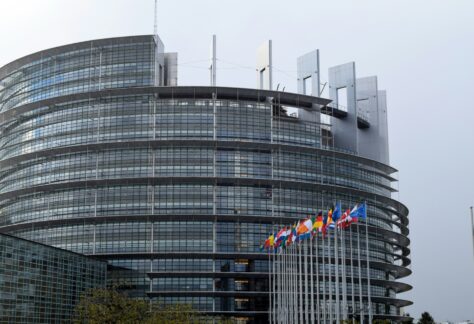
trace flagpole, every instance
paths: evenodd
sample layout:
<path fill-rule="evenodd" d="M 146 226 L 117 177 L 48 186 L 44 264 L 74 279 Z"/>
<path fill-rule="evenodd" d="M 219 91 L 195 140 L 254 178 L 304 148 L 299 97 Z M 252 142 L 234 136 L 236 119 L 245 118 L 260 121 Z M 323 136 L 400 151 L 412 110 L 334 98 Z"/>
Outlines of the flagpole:
<path fill-rule="evenodd" d="M 279 316 L 279 323 L 284 324 L 283 317 L 284 319 L 283 312 L 283 264 L 283 259 L 281 249 L 278 256 L 280 261 L 279 263 L 280 267 L 279 274 L 279 282 L 280 282 L 278 290 L 279 294 L 279 300 L 278 309 L 279 313 L 278 318 Z"/>
<path fill-rule="evenodd" d="M 279 323 L 278 311 L 279 297 L 278 291 L 279 289 L 279 276 L 278 274 L 279 270 L 279 266 L 277 250 L 275 248 L 274 253 L 275 269 L 274 273 L 275 275 L 274 288 L 275 286 L 274 293 L 274 322 L 277 324 Z"/>
<path fill-rule="evenodd" d="M 310 252 L 310 287 L 311 307 L 310 306 L 311 314 L 311 323 L 315 323 L 314 304 L 314 279 L 313 266 L 314 262 L 313 257 L 313 236 L 311 232 L 310 233 L 310 240 L 309 244 Z M 312 228 L 311 231 L 313 230 Z"/>
<path fill-rule="evenodd" d="M 284 276 L 283 274 L 284 281 L 283 290 L 284 308 L 283 306 L 284 314 L 284 322 L 287 324 L 288 324 L 288 295 L 287 293 L 288 287 L 287 272 L 288 274 L 287 267 L 288 267 L 287 263 L 287 259 L 286 250 L 283 250 L 284 264 Z"/>
<path fill-rule="evenodd" d="M 326 279 L 325 250 L 325 242 L 324 237 L 323 235 L 321 242 L 322 240 L 322 263 L 323 279 L 322 283 L 323 287 L 323 312 L 322 310 L 323 315 L 324 323 L 326 323 L 327 316 L 326 309 L 327 304 L 326 303 Z"/>
<path fill-rule="evenodd" d="M 308 269 L 308 256 L 307 245 L 305 241 L 304 244 L 304 258 L 303 256 L 304 262 L 304 279 L 305 295 L 304 299 L 305 301 L 304 310 L 305 308 L 304 314 L 305 322 L 308 323 L 309 321 L 309 290 Z"/>
<path fill-rule="evenodd" d="M 342 261 L 342 280 L 343 284 L 342 288 L 343 296 L 343 319 L 344 321 L 348 320 L 348 316 L 347 297 L 347 284 L 346 263 L 346 252 L 345 243 L 346 245 L 345 238 L 345 230 L 341 229 L 341 239 Z"/>
<path fill-rule="evenodd" d="M 285 313 L 285 261 L 284 252 L 282 248 L 281 252 L 282 264 L 282 272 L 281 277 L 282 279 L 281 296 L 282 301 L 281 306 L 281 314 L 282 323 L 285 324 L 286 324 Z"/>
<path fill-rule="evenodd" d="M 321 313 L 320 302 L 320 296 L 319 275 L 319 251 L 318 238 L 319 237 L 315 236 L 315 246 L 316 266 L 316 305 L 317 323 L 320 324 Z M 316 234 L 317 236 L 317 231 Z"/>
<path fill-rule="evenodd" d="M 330 257 L 328 256 L 330 252 L 330 241 L 327 236 L 326 237 L 326 249 L 325 253 L 327 253 L 325 257 L 326 257 L 326 264 L 327 270 L 326 272 L 327 276 L 326 280 L 327 290 L 327 301 L 326 299 L 327 307 L 327 317 L 328 321 L 332 320 L 331 309 L 330 307 L 331 303 L 331 296 L 332 292 L 331 287 L 331 277 L 330 279 L 331 272 L 331 268 Z M 330 235 L 327 231 L 326 234 L 326 235 Z"/>
<path fill-rule="evenodd" d="M 301 247 L 301 242 L 299 242 L 298 245 L 298 270 L 299 268 L 298 275 L 299 282 L 300 308 L 300 313 L 299 311 L 300 319 L 300 323 L 303 323 L 303 263 Z"/>
<path fill-rule="evenodd" d="M 269 300 L 270 308 L 269 306 L 270 311 L 269 316 L 269 322 L 270 324 L 274 324 L 273 307 L 273 297 L 274 291 L 273 286 L 275 278 L 274 277 L 274 269 L 273 250 L 273 246 L 271 246 L 269 250 L 270 252 L 270 256 L 271 262 L 270 266 L 269 271 L 271 274 L 271 279 L 272 277 L 271 284 L 269 284 L 269 289 L 270 295 Z"/>
<path fill-rule="evenodd" d="M 296 278 L 297 272 L 297 268 L 295 258 L 296 245 L 292 244 L 291 262 L 292 264 L 292 298 L 293 302 L 292 307 L 292 320 L 295 324 L 297 321 L 297 313 L 298 315 L 297 308 L 298 305 L 297 300 L 297 291 L 296 287 L 297 287 L 296 281 L 297 282 Z"/>
<path fill-rule="evenodd" d="M 287 261 L 286 269 L 287 273 L 286 278 L 287 285 L 285 286 L 287 287 L 286 292 L 288 301 L 287 305 L 288 309 L 288 314 L 287 319 L 290 324 L 291 322 L 291 316 L 293 311 L 291 307 L 292 298 L 291 297 L 291 248 L 291 244 L 290 247 L 286 249 L 287 255 L 286 261 Z"/>
<path fill-rule="evenodd" d="M 286 273 L 286 289 L 285 293 L 286 297 L 286 319 L 287 323 L 290 323 L 290 310 L 289 306 L 290 302 L 290 292 L 289 294 L 290 288 L 290 270 L 289 265 L 290 267 L 289 257 L 289 253 L 286 253 L 286 267 L 285 265 Z M 288 252 L 287 249 L 286 252 Z"/>
<path fill-rule="evenodd" d="M 354 277 L 353 252 L 353 244 L 352 239 L 353 241 L 352 230 L 352 226 L 349 227 L 350 233 L 350 254 L 351 278 L 351 293 L 352 313 L 352 323 L 355 324 L 355 317 L 354 319 L 355 308 L 354 281 Z"/>
<path fill-rule="evenodd" d="M 269 275 L 268 280 L 269 301 L 268 315 L 269 317 L 269 323 L 272 323 L 271 306 L 272 302 L 272 298 L 271 281 L 272 283 L 271 276 L 272 276 L 271 267 L 270 250 L 269 248 L 267 249 L 268 255 L 268 271 Z"/>
<path fill-rule="evenodd" d="M 367 280 L 368 300 L 368 309 L 369 323 L 372 323 L 372 313 L 371 292 L 370 270 L 369 249 L 369 242 L 368 225 L 368 221 L 367 214 L 365 218 L 366 239 L 366 248 L 367 276 Z M 365 201 L 365 207 L 367 210 L 367 204 Z M 375 203 L 376 205 L 376 200 Z"/>
<path fill-rule="evenodd" d="M 291 248 L 291 296 L 291 300 L 293 301 L 291 305 L 291 311 L 292 315 L 291 317 L 293 322 L 295 323 L 296 321 L 295 316 L 298 312 L 296 311 L 295 306 L 297 303 L 295 299 L 295 277 L 296 273 L 295 268 L 295 246 L 292 241 Z"/>
<path fill-rule="evenodd" d="M 336 251 L 332 246 L 331 237 L 332 236 L 328 235 L 329 255 L 329 281 L 331 290 L 330 307 L 331 323 L 333 323 L 334 319 L 336 316 L 335 311 L 336 313 L 336 307 L 335 309 L 336 304 L 335 297 L 336 293 L 335 289 L 333 289 L 336 284 L 335 272 Z M 334 264 L 334 283 L 333 280 L 333 276 L 332 265 Z M 333 261 L 333 253 L 334 255 L 334 263 Z"/>
<path fill-rule="evenodd" d="M 364 311 L 363 307 L 362 286 L 362 281 L 361 266 L 360 245 L 360 237 L 359 224 L 357 224 L 357 244 L 358 264 L 359 284 L 359 305 L 360 311 L 359 309 L 360 319 L 360 323 L 363 324 L 364 322 Z"/>
<path fill-rule="evenodd" d="M 281 286 L 279 290 L 280 294 L 280 300 L 281 302 L 279 306 L 280 312 L 280 320 L 282 324 L 286 324 L 284 320 L 284 267 L 283 252 L 284 251 L 280 250 L 281 267 L 280 268 L 280 276 Z"/>
<path fill-rule="evenodd" d="M 290 277 L 290 266 L 291 264 L 290 259 L 290 254 L 287 246 L 285 250 L 286 266 L 285 264 L 286 274 L 285 276 L 286 280 L 286 287 L 285 291 L 286 305 L 286 314 L 285 318 L 287 323 L 290 323 L 290 299 L 291 301 L 290 294 L 290 282 L 291 284 Z"/>
<path fill-rule="evenodd" d="M 339 265 L 338 240 L 337 238 L 338 234 L 337 227 L 335 227 L 334 230 L 334 251 L 335 257 L 334 255 L 335 265 L 335 284 L 336 312 L 335 316 L 336 318 L 336 322 L 340 324 L 340 301 L 339 280 Z"/>
<path fill-rule="evenodd" d="M 277 258 L 276 251 L 275 248 L 272 252 L 273 264 L 273 273 L 274 277 L 273 284 L 273 319 L 275 324 L 277 324 L 277 316 L 276 318 L 277 312 L 277 288 L 278 278 L 277 269 L 278 271 L 277 262 Z"/>
<path fill-rule="evenodd" d="M 286 253 L 286 267 L 285 265 L 286 273 L 286 288 L 285 292 L 286 298 L 286 319 L 287 323 L 290 323 L 290 310 L 289 306 L 290 302 L 290 270 L 289 265 L 290 267 L 289 257 L 289 253 Z M 287 249 L 286 252 L 288 252 Z"/>
<path fill-rule="evenodd" d="M 280 289 L 280 273 L 279 275 L 280 269 L 280 262 L 278 252 L 278 248 L 276 248 L 275 253 L 276 270 L 275 275 L 276 273 L 275 298 L 275 322 L 279 324 L 280 322 L 280 316 L 279 311 L 281 294 L 279 293 Z"/>
<path fill-rule="evenodd" d="M 330 323 L 333 323 L 333 307 L 334 303 L 333 296 L 333 292 L 332 271 L 332 252 L 333 252 L 331 248 L 331 238 L 329 234 L 330 233 L 328 230 L 328 260 L 329 268 L 328 266 L 329 275 L 328 273 L 329 293 L 329 301 L 330 299 L 329 306 L 329 311 Z"/>

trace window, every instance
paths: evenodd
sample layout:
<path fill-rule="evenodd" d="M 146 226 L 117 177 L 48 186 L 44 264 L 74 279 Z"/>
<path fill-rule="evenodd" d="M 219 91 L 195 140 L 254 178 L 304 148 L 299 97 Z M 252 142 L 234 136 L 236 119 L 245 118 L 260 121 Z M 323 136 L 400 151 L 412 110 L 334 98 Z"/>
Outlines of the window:
<path fill-rule="evenodd" d="M 308 95 L 315 95 L 317 96 L 319 94 L 313 94 L 312 91 L 312 78 L 310 77 L 308 77 L 303 79 L 303 94 Z"/>
<path fill-rule="evenodd" d="M 340 106 L 346 107 L 348 106 L 347 89 L 348 88 L 344 87 L 342 88 L 338 88 L 337 91 L 337 105 Z"/>

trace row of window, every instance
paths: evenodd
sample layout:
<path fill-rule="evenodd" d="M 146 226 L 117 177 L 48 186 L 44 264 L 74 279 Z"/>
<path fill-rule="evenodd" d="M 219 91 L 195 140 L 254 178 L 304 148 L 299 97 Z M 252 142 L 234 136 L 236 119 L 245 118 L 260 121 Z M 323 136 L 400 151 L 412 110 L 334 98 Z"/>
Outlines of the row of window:
<path fill-rule="evenodd" d="M 105 46 L 98 48 L 91 44 L 91 49 L 54 55 L 28 64 L 20 68 L 2 80 L 4 86 L 0 92 L 0 110 L 7 110 L 19 105 L 60 95 L 90 91 L 104 79 L 109 78 L 109 85 L 114 86 L 114 79 L 124 79 L 124 74 L 128 75 L 128 79 L 138 80 L 134 75 L 141 74 L 148 75 L 142 82 L 134 85 L 153 85 L 155 50 L 154 42 L 151 38 L 147 43 L 125 44 L 118 46 Z M 69 82 L 74 82 L 77 86 L 73 88 L 64 85 Z M 117 83 L 116 87 L 125 86 Z"/>

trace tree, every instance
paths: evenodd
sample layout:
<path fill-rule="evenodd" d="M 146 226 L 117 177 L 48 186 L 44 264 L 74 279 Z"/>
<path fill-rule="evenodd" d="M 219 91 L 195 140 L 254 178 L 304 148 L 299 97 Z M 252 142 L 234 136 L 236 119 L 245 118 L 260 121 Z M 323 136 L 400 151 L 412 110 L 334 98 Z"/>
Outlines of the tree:
<path fill-rule="evenodd" d="M 74 324 L 163 324 L 167 323 L 186 324 L 198 323 L 200 318 L 190 305 L 179 304 L 168 306 L 150 307 L 149 303 L 143 300 L 132 299 L 114 289 L 93 289 L 82 295 L 80 301 L 75 309 L 75 313 Z"/>
<path fill-rule="evenodd" d="M 427 312 L 423 312 L 420 319 L 418 320 L 418 324 L 435 324 L 435 322 L 432 316 Z"/>

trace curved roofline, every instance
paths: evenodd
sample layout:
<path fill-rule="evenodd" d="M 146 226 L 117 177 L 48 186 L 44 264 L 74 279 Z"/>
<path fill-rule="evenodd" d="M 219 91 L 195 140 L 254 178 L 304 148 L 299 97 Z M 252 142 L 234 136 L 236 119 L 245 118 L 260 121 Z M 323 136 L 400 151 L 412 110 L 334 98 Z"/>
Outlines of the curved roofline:
<path fill-rule="evenodd" d="M 70 51 L 88 48 L 93 44 L 98 46 L 105 45 L 109 45 L 119 43 L 130 43 L 142 40 L 154 39 L 154 35 L 135 35 L 131 36 L 127 36 L 106 38 L 83 41 L 59 46 L 32 53 L 10 62 L 0 68 L 0 79 L 2 79 L 21 67 L 44 57 L 52 56 Z"/>

